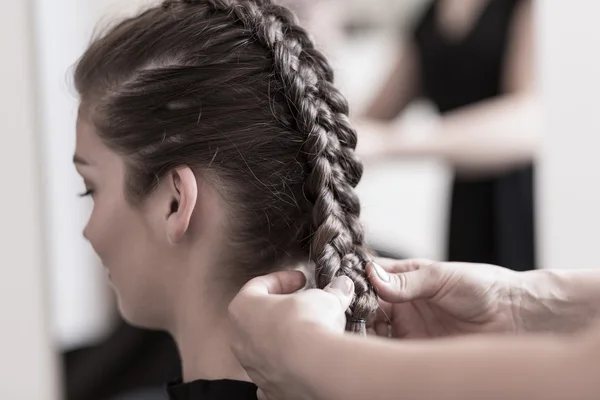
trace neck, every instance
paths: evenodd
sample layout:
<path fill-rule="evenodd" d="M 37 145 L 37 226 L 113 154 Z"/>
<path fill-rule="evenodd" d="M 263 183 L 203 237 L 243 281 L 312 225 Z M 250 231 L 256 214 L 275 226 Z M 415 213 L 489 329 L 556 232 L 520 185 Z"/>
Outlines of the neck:
<path fill-rule="evenodd" d="M 214 305 L 215 302 L 208 302 L 205 296 L 201 296 L 201 291 L 196 288 L 187 295 L 182 294 L 177 311 L 175 315 L 174 326 L 170 331 L 178 346 L 182 361 L 183 381 L 188 382 L 200 379 L 212 380 L 227 379 L 246 381 L 250 381 L 248 375 L 232 353 L 230 346 L 230 329 L 227 311 L 227 304 Z"/>

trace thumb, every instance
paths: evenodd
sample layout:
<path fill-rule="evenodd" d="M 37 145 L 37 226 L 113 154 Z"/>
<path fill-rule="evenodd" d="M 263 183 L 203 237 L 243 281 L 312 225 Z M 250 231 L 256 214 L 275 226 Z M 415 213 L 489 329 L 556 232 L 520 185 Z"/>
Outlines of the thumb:
<path fill-rule="evenodd" d="M 384 301 L 391 303 L 398 303 L 433 297 L 439 290 L 443 283 L 439 269 L 429 265 L 416 270 L 392 274 L 385 271 L 382 267 L 375 263 L 369 263 L 367 266 L 367 274 L 370 281 L 377 290 L 379 297 Z"/>
<path fill-rule="evenodd" d="M 280 294 L 290 294 L 303 288 L 306 283 L 306 277 L 301 271 L 293 270 L 284 270 L 255 278 L 246 283 L 238 293 L 242 295 L 257 295 Z"/>
<path fill-rule="evenodd" d="M 354 293 L 354 283 L 349 277 L 345 276 L 339 276 L 332 281 L 329 285 L 324 288 L 324 291 L 329 293 L 335 296 L 338 300 L 343 312 L 347 310 L 351 303 L 353 299 Z"/>

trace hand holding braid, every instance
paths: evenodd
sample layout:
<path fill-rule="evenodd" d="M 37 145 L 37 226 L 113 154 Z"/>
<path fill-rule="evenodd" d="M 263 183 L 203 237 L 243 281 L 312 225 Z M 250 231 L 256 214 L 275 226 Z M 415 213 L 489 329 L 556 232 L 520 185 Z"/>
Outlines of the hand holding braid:
<path fill-rule="evenodd" d="M 365 274 L 365 266 L 370 257 L 364 245 L 364 232 L 359 220 L 360 204 L 354 189 L 362 176 L 362 165 L 355 156 L 356 134 L 349 124 L 347 100 L 333 87 L 333 71 L 326 59 L 314 46 L 306 31 L 295 23 L 293 15 L 286 8 L 274 5 L 269 1 L 181 0 L 189 4 L 210 4 L 215 10 L 226 13 L 243 25 L 272 56 L 276 75 L 280 79 L 292 113 L 296 121 L 296 129 L 306 135 L 302 150 L 307 166 L 305 194 L 314 205 L 312 213 L 310 250 L 311 258 L 316 264 L 316 280 L 319 288 L 324 288 L 338 275 L 348 275 L 355 283 L 355 296 L 348 313 L 349 320 L 348 329 L 352 331 L 364 331 L 364 324 L 355 321 L 365 319 L 375 311 L 378 306 L 377 297 Z"/>

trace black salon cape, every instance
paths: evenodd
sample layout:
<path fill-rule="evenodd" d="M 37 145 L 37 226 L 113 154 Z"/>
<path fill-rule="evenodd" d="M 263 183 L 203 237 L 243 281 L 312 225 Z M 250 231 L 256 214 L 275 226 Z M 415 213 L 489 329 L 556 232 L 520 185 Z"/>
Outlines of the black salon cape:
<path fill-rule="evenodd" d="M 257 387 L 252 383 L 233 380 L 198 380 L 188 383 L 175 382 L 168 385 L 166 389 L 170 400 L 256 400 Z"/>

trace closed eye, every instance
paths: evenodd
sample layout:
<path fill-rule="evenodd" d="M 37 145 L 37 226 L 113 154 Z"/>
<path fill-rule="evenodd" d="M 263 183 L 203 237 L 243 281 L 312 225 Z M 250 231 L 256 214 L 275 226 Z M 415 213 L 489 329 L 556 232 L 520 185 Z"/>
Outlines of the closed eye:
<path fill-rule="evenodd" d="M 93 195 L 93 190 L 89 189 L 88 189 L 84 192 L 79 194 L 78 196 L 81 197 L 87 197 Z"/>

